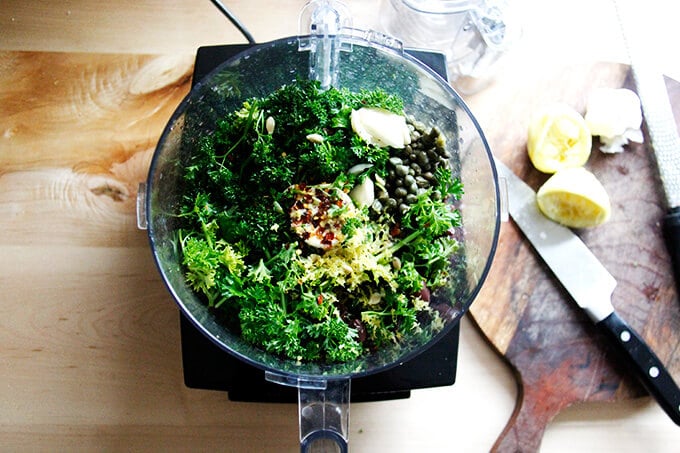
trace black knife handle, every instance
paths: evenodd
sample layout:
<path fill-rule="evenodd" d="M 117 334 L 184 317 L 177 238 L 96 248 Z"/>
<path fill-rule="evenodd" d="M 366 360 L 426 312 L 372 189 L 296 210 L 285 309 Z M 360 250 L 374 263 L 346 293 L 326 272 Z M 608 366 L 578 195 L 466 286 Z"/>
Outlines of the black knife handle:
<path fill-rule="evenodd" d="M 619 345 L 619 351 L 625 355 L 625 360 L 640 381 L 662 408 L 676 424 L 680 426 L 680 390 L 669 373 L 660 360 L 651 350 L 641 337 L 614 311 L 605 319 L 597 323 L 615 344 Z"/>
<path fill-rule="evenodd" d="M 668 212 L 663 218 L 662 223 L 663 234 L 670 257 L 676 284 L 676 289 L 680 292 L 680 207 L 675 207 Z"/>

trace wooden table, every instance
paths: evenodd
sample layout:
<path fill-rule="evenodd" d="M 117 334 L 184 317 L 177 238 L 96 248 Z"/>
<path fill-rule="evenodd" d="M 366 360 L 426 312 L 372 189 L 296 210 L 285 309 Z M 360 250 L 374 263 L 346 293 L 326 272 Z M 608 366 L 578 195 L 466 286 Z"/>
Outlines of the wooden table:
<path fill-rule="evenodd" d="M 187 389 L 182 380 L 177 311 L 153 264 L 145 233 L 135 228 L 135 184 L 144 179 L 157 134 L 184 93 L 194 51 L 200 45 L 244 42 L 242 38 L 208 1 L 148 0 L 42 2 L 27 0 L 3 0 L 0 9 L 0 239 L 0 451 L 297 451 L 297 407 L 292 405 L 235 403 L 219 392 Z M 352 451 L 488 451 L 512 414 L 517 389 L 511 371 L 468 320 L 463 319 L 457 381 L 452 387 L 414 391 L 408 400 L 353 404 L 351 418 Z M 569 2 L 524 0 L 524 37 L 504 64 L 548 65 L 606 60 L 625 62 L 626 56 L 611 2 L 604 0 L 577 0 Z M 564 411 L 549 425 L 540 451 L 678 451 L 680 432 L 648 397 L 611 404 L 584 404 Z M 233 1 L 226 2 L 261 42 L 296 33 L 302 1 Z M 676 55 L 677 32 L 671 33 L 673 13 L 658 14 L 649 35 L 662 57 Z M 350 0 L 356 26 L 376 28 L 380 1 Z M 661 57 L 665 73 L 680 80 L 680 62 Z M 650 17 L 659 11 L 657 3 L 650 3 Z"/>

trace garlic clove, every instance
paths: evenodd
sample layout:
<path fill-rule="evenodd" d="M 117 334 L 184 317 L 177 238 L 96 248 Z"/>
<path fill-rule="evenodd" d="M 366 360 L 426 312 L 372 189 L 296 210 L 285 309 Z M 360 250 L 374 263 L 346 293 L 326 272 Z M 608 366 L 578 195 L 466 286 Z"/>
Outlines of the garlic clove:
<path fill-rule="evenodd" d="M 351 122 L 352 128 L 366 143 L 382 147 L 387 146 L 399 149 L 403 148 L 410 143 L 410 134 L 404 117 L 383 109 L 371 107 L 365 107 L 351 112 Z"/>
<path fill-rule="evenodd" d="M 370 177 L 366 177 L 361 183 L 357 185 L 350 191 L 349 195 L 353 202 L 359 207 L 364 206 L 369 206 L 374 202 L 375 196 L 374 183 Z"/>
<path fill-rule="evenodd" d="M 585 120 L 593 136 L 600 136 L 603 145 L 600 149 L 604 152 L 620 152 L 629 141 L 641 143 L 643 139 L 641 130 L 642 116 L 640 101 L 638 95 L 630 90 L 622 88 L 597 88 L 592 91 L 588 99 Z"/>

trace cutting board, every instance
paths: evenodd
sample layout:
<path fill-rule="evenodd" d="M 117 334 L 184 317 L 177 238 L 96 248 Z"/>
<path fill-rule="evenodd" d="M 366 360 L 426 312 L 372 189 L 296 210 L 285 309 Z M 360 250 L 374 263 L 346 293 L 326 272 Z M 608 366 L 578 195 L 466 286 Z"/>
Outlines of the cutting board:
<path fill-rule="evenodd" d="M 494 446 L 494 452 L 531 452 L 539 450 L 545 427 L 560 411 L 573 404 L 597 401 L 613 401 L 644 396 L 646 392 L 631 377 L 607 342 L 578 308 L 534 251 L 513 222 L 502 224 L 496 256 L 483 290 L 471 307 L 471 317 L 491 343 L 513 368 L 518 384 L 518 397 L 514 413 Z M 599 141 L 595 139 L 593 152 L 586 166 L 601 180 L 612 200 L 612 216 L 609 222 L 595 229 L 576 231 L 618 282 L 612 298 L 615 308 L 646 340 L 669 369 L 676 382 L 680 382 L 680 307 L 668 256 L 661 238 L 660 219 L 664 212 L 658 179 L 649 146 L 645 144 L 633 144 L 622 154 L 606 155 L 598 150 Z M 633 87 L 628 66 L 605 63 L 567 66 L 548 72 L 532 67 L 518 68 L 515 73 L 506 73 L 487 89 L 467 100 L 486 134 L 493 152 L 536 190 L 549 177 L 532 168 L 526 152 L 526 132 L 530 115 L 540 106 L 553 101 L 567 103 L 584 114 L 588 93 L 595 87 Z M 676 109 L 675 118 L 680 120 L 680 83 L 667 79 L 667 86 Z"/>

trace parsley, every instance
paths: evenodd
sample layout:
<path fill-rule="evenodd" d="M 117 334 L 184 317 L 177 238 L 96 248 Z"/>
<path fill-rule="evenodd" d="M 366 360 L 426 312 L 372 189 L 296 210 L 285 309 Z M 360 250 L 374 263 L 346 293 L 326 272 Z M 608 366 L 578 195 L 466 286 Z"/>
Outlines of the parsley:
<path fill-rule="evenodd" d="M 342 224 L 343 243 L 325 252 L 308 247 L 291 228 L 289 211 L 295 200 L 291 185 L 328 183 L 346 192 L 367 175 L 383 174 L 392 150 L 367 144 L 351 130 L 351 110 L 369 106 L 403 114 L 403 100 L 380 90 L 355 92 L 332 88 L 321 92 L 317 81 L 299 80 L 264 98 L 247 100 L 240 108 L 217 120 L 215 130 L 196 139 L 186 139 L 181 166 L 183 182 L 177 237 L 187 284 L 204 298 L 209 308 L 223 312 L 230 329 L 240 333 L 243 339 L 272 353 L 298 361 L 349 362 L 378 347 L 398 344 L 405 339 L 434 332 L 438 315 L 419 297 L 424 285 L 435 288 L 446 283 L 449 255 L 457 250 L 458 244 L 448 233 L 460 224 L 460 216 L 448 201 L 459 198 L 463 188 L 447 169 L 439 169 L 435 175 L 437 186 L 421 194 L 400 221 L 402 233 L 396 237 L 391 234 L 395 219 L 369 217 L 369 208 L 358 209 L 332 205 L 327 210 L 329 218 Z M 369 163 L 374 165 L 361 175 L 348 175 L 351 166 Z"/>

